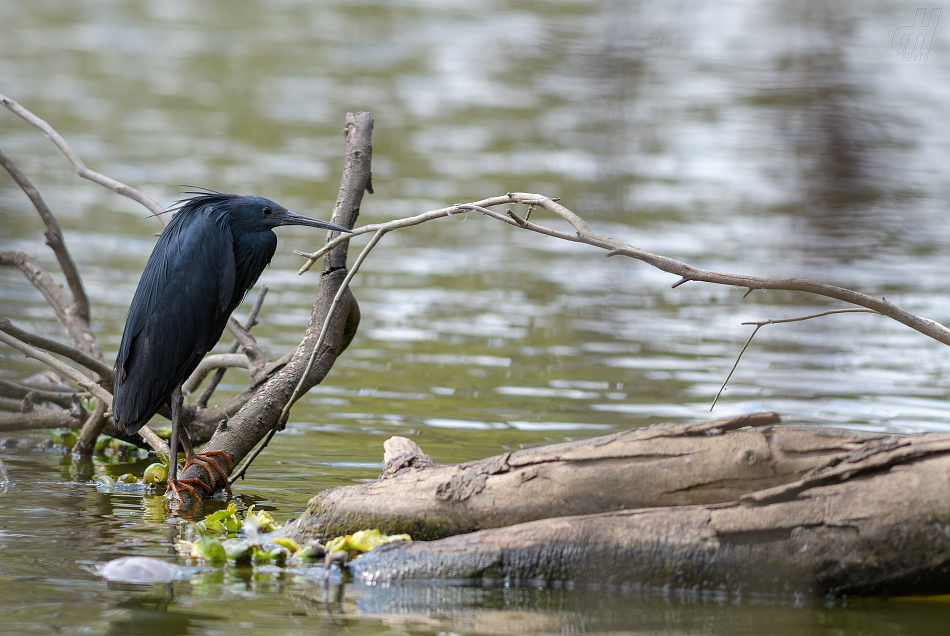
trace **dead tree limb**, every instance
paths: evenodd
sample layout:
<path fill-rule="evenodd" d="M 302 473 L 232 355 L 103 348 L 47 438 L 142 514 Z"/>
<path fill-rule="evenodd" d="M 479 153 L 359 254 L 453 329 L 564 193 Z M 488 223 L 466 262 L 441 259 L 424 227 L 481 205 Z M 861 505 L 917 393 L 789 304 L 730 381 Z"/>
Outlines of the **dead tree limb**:
<path fill-rule="evenodd" d="M 11 398 L 24 399 L 28 394 L 32 394 L 35 400 L 41 402 L 48 402 L 64 408 L 70 408 L 75 401 L 83 397 L 90 397 L 89 393 L 53 391 L 35 388 L 18 382 L 0 379 L 0 396 Z"/>
<path fill-rule="evenodd" d="M 139 190 L 94 171 L 88 168 L 79 156 L 59 133 L 47 122 L 37 116 L 15 101 L 0 94 L 0 103 L 12 112 L 42 131 L 57 147 L 71 163 L 80 177 L 87 179 L 135 201 L 147 208 L 163 225 L 167 225 L 168 219 L 164 209 L 156 202 Z"/>
<path fill-rule="evenodd" d="M 0 152 L 0 163 L 31 201 L 46 227 L 45 235 L 47 244 L 53 251 L 66 278 L 73 300 L 69 311 L 88 324 L 90 317 L 89 305 L 79 272 L 65 244 L 61 230 L 54 216 L 38 191 L 26 176 L 4 153 Z"/>
<path fill-rule="evenodd" d="M 388 442 L 385 470 L 378 481 L 334 488 L 316 495 L 288 534 L 298 540 L 323 540 L 375 527 L 388 534 L 408 533 L 416 539 L 434 539 L 552 517 L 597 513 L 647 507 L 721 503 L 738 499 L 738 496 L 798 479 L 823 462 L 884 436 L 849 431 L 773 426 L 781 422 L 773 412 L 693 424 L 665 424 L 590 439 L 526 449 L 459 465 L 437 466 L 410 441 L 395 437 Z M 394 454 L 389 447 L 394 440 L 404 440 L 404 450 Z M 751 427 L 734 434 L 726 432 L 740 427 Z"/>
<path fill-rule="evenodd" d="M 87 321 L 76 315 L 73 305 L 66 297 L 59 286 L 49 275 L 32 261 L 25 253 L 17 251 L 1 251 L 0 256 L 0 266 L 17 267 L 45 298 L 79 349 L 90 357 L 101 360 L 101 353 Z"/>
<path fill-rule="evenodd" d="M 78 349 L 61 343 L 55 340 L 26 331 L 17 327 L 4 316 L 0 314 L 0 330 L 26 343 L 65 357 L 85 367 L 107 382 L 111 382 L 112 369 L 99 359 L 92 357 L 85 352 Z"/>
<path fill-rule="evenodd" d="M 345 301 L 331 319 L 329 334 L 316 356 L 316 362 L 307 375 L 305 371 L 334 297 L 345 277 L 347 241 L 341 241 L 325 260 L 319 293 L 303 340 L 294 352 L 292 359 L 256 391 L 255 397 L 246 403 L 240 411 L 219 427 L 204 450 L 224 450 L 235 464 L 245 457 L 270 431 L 283 425 L 280 416 L 302 378 L 307 389 L 320 382 L 355 334 L 359 318 L 358 304 L 352 294 L 347 294 Z M 371 139 L 373 120 L 369 113 L 348 113 L 345 126 L 346 154 L 340 191 L 331 221 L 336 224 L 352 228 L 356 220 L 364 191 L 371 191 L 370 165 L 372 153 Z M 182 475 L 182 479 L 195 478 L 208 480 L 207 473 L 192 466 Z M 220 466 L 224 471 L 228 468 L 222 460 Z"/>
<path fill-rule="evenodd" d="M 464 203 L 385 223 L 369 225 L 354 229 L 353 234 L 396 230 L 466 211 L 476 211 L 514 227 L 573 242 L 583 243 L 607 250 L 607 256 L 624 255 L 680 277 L 673 287 L 694 281 L 738 287 L 750 290 L 765 289 L 802 292 L 840 300 L 884 315 L 944 344 L 950 345 L 950 329 L 933 320 L 917 316 L 887 301 L 848 289 L 806 279 L 792 278 L 768 278 L 703 270 L 669 257 L 654 254 L 592 231 L 582 218 L 550 197 L 538 194 L 522 193 L 510 193 L 473 203 Z M 501 205 L 521 204 L 548 210 L 572 225 L 574 233 L 554 229 L 531 222 L 512 213 L 503 214 L 489 208 Z M 335 247 L 339 237 L 313 253 L 297 252 L 308 259 L 299 271 L 304 272 L 315 260 Z"/>
<path fill-rule="evenodd" d="M 662 435 L 635 440 L 634 431 L 576 444 L 561 456 L 566 444 L 531 450 L 551 457 L 552 467 L 580 452 L 573 472 L 580 480 L 574 495 L 563 500 L 569 508 L 586 497 L 612 508 L 607 512 L 546 518 L 429 541 L 392 544 L 357 559 L 349 565 L 352 575 L 365 582 L 417 579 L 491 579 L 574 582 L 699 591 L 878 596 L 950 593 L 950 503 L 945 494 L 950 478 L 950 435 L 886 436 L 828 429 L 781 426 L 696 437 L 692 450 L 674 461 L 681 474 L 670 476 L 663 469 L 666 453 L 614 457 L 614 472 L 640 472 L 650 478 L 623 491 L 611 480 L 599 486 L 585 477 L 584 459 L 624 437 L 647 453 L 654 445 L 677 441 L 662 427 L 652 427 Z M 518 485 L 516 469 L 503 490 L 504 474 L 483 486 L 504 504 L 506 493 L 531 508 L 538 493 L 519 493 L 524 486 L 544 477 L 540 474 Z M 763 475 L 754 479 L 755 465 L 742 465 L 747 444 L 764 433 L 779 454 L 764 458 Z M 280 532 L 303 539 L 320 535 L 323 527 L 313 512 L 327 497 L 317 497 L 306 515 Z M 429 502 L 428 512 L 442 519 L 450 506 L 480 508 L 475 490 L 465 501 Z M 728 486 L 748 486 L 784 479 L 787 483 L 751 492 L 737 501 Z M 564 513 L 557 492 L 561 484 L 554 480 L 547 502 L 551 516 Z M 767 474 L 768 462 L 790 461 L 797 469 L 784 475 Z M 425 472 L 463 467 L 403 468 L 426 486 Z M 382 511 L 390 507 L 394 491 L 376 493 L 375 503 Z M 657 507 L 619 509 L 624 498 L 633 506 L 643 503 Z M 417 514 L 422 532 L 435 524 Z M 400 477 L 378 482 L 384 491 Z M 358 526 L 362 513 L 356 511 L 349 521 Z M 720 458 L 704 457 L 703 445 Z M 733 501 L 708 503 L 720 495 Z M 670 488 L 678 480 L 691 485 Z M 722 480 L 731 467 L 736 473 Z M 650 502 L 641 497 L 659 495 Z M 358 505 L 372 508 L 368 500 Z"/>
<path fill-rule="evenodd" d="M 36 409 L 27 413 L 0 413 L 0 432 L 4 433 L 27 430 L 66 428 L 76 428 L 82 425 L 83 419 L 81 415 L 65 409 L 52 410 L 46 409 Z"/>

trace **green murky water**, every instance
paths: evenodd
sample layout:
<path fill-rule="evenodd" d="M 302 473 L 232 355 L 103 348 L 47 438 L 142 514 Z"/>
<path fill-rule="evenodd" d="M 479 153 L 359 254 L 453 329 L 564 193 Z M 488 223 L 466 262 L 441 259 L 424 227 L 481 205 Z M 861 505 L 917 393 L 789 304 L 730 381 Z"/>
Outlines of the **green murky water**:
<path fill-rule="evenodd" d="M 536 191 L 560 198 L 604 234 L 708 268 L 753 274 L 813 277 L 878 295 L 944 323 L 950 319 L 947 283 L 950 130 L 944 124 L 950 66 L 944 25 L 937 25 L 927 62 L 902 62 L 890 44 L 895 28 L 912 22 L 913 5 L 752 2 L 376 3 L 205 1 L 0 2 L 0 90 L 56 125 L 92 168 L 139 187 L 167 205 L 186 184 L 267 196 L 298 212 L 326 218 L 335 198 L 342 161 L 342 125 L 346 110 L 369 110 L 375 115 L 374 195 L 365 198 L 360 221 L 374 222 L 512 191 Z M 357 338 L 326 380 L 295 407 L 289 426 L 258 461 L 237 494 L 286 521 L 324 488 L 376 477 L 388 435 L 411 436 L 439 462 L 458 462 L 521 447 L 707 415 L 710 402 L 749 332 L 740 322 L 806 314 L 837 305 L 806 297 L 689 285 L 671 290 L 674 278 L 644 266 L 470 216 L 447 219 L 386 237 L 353 284 L 364 316 Z M 0 496 L 0 632 L 107 633 L 548 633 L 552 632 L 918 634 L 944 625 L 943 604 L 717 598 L 581 589 L 485 588 L 421 585 L 372 588 L 327 586 L 305 572 L 264 568 L 247 577 L 208 570 L 166 588 L 112 587 L 93 575 L 95 565 L 124 554 L 172 558 L 175 529 L 157 498 L 99 493 L 80 478 L 68 459 L 40 448 L 41 434 L 9 434 L 0 453 L 15 483 Z M 788 421 L 898 431 L 948 430 L 946 402 L 950 359 L 944 347 L 877 316 L 845 315 L 765 329 L 747 353 L 714 415 L 777 409 Z M 0 147 L 36 182 L 57 216 L 84 277 L 101 346 L 111 361 L 131 297 L 159 226 L 134 204 L 76 177 L 46 138 L 8 112 L 0 112 Z M 297 276 L 294 249 L 311 250 L 322 236 L 292 227 L 282 231 L 279 252 L 261 281 L 272 288 L 256 334 L 273 358 L 298 341 L 318 285 L 317 275 Z M 38 220 L 20 190 L 0 176 L 0 249 L 19 249 L 55 272 Z M 38 293 L 14 270 L 0 270 L 1 312 L 25 328 L 61 338 L 62 332 Z M 2 347 L 0 377 L 19 377 L 40 368 Z M 219 400 L 239 390 L 243 372 L 230 371 Z"/>

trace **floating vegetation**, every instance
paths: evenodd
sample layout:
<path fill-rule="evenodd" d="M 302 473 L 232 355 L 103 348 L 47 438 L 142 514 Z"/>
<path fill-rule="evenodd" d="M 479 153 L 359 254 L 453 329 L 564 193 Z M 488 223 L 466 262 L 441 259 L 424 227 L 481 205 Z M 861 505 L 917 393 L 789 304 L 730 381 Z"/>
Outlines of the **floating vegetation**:
<path fill-rule="evenodd" d="M 286 565 L 289 560 L 308 562 L 323 560 L 326 564 L 335 563 L 342 564 L 380 545 L 397 541 L 411 541 L 409 535 L 383 535 L 377 529 L 363 531 L 331 540 L 324 546 L 315 541 L 302 546 L 290 537 L 268 538 L 262 535 L 281 528 L 266 511 L 255 511 L 252 505 L 241 520 L 236 505 L 232 503 L 225 509 L 212 514 L 200 522 L 184 524 L 182 532 L 183 538 L 176 543 L 176 548 L 180 554 L 206 565 L 219 566 L 230 564 L 240 567 L 267 564 Z"/>

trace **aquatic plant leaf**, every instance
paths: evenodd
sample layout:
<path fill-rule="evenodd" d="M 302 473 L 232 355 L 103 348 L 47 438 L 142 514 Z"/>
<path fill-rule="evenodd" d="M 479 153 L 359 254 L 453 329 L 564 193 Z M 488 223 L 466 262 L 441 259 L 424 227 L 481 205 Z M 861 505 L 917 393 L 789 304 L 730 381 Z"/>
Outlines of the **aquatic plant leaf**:
<path fill-rule="evenodd" d="M 153 463 L 146 468 L 143 475 L 143 482 L 147 484 L 158 484 L 167 483 L 168 477 L 168 467 L 160 463 Z"/>
<path fill-rule="evenodd" d="M 212 564 L 220 564 L 227 561 L 227 554 L 221 541 L 217 538 L 211 535 L 201 525 L 196 524 L 194 529 L 198 532 L 199 538 L 196 543 L 199 547 L 201 557 Z"/>
<path fill-rule="evenodd" d="M 251 534 L 255 532 L 270 532 L 280 527 L 274 520 L 272 516 L 266 511 L 255 512 L 253 504 L 248 510 L 244 521 L 243 528 L 246 533 Z"/>
<path fill-rule="evenodd" d="M 277 537 L 273 542 L 288 549 L 291 553 L 295 553 L 300 550 L 300 546 L 294 539 L 287 537 Z"/>
<path fill-rule="evenodd" d="M 340 551 L 345 551 L 349 553 L 366 552 L 380 545 L 396 541 L 412 541 L 411 537 L 407 534 L 391 535 L 382 535 L 378 529 L 370 529 L 357 532 L 351 535 L 347 535 L 333 539 L 326 544 L 326 552 L 329 554 Z"/>

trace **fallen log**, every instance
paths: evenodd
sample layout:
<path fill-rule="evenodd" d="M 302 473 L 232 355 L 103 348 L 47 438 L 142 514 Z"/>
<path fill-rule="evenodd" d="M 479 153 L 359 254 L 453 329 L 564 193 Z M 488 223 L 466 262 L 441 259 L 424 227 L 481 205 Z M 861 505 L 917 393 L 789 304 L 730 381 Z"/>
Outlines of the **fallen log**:
<path fill-rule="evenodd" d="M 781 420 L 772 412 L 691 424 L 663 424 L 585 440 L 531 448 L 458 465 L 438 466 L 407 438 L 393 438 L 386 443 L 385 467 L 379 481 L 335 488 L 320 493 L 310 501 L 306 512 L 284 532 L 299 541 L 321 540 L 375 527 L 388 534 L 409 534 L 415 538 L 429 540 L 540 519 L 632 509 L 734 501 L 743 494 L 793 481 L 825 461 L 885 436 L 834 429 L 773 426 Z"/>
<path fill-rule="evenodd" d="M 659 508 L 547 519 L 433 541 L 387 545 L 351 562 L 350 572 L 364 582 L 413 579 L 491 579 L 594 582 L 615 585 L 740 592 L 791 593 L 843 596 L 881 596 L 947 594 L 950 590 L 950 434 L 870 439 L 862 448 L 832 459 L 797 481 L 745 496 L 729 504 Z"/>
<path fill-rule="evenodd" d="M 387 442 L 386 467 L 377 482 L 330 489 L 312 499 L 305 514 L 280 532 L 299 541 L 320 539 L 371 527 L 430 540 L 386 545 L 349 563 L 350 574 L 367 583 L 414 579 L 590 582 L 610 585 L 721 592 L 792 593 L 845 596 L 950 594 L 950 434 L 886 435 L 813 427 L 773 426 L 779 419 L 772 413 L 687 425 L 658 425 L 599 438 L 524 450 L 456 466 L 437 466 L 411 442 L 399 437 Z"/>

